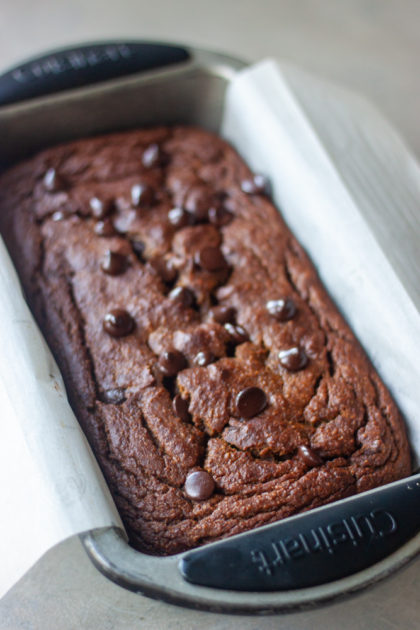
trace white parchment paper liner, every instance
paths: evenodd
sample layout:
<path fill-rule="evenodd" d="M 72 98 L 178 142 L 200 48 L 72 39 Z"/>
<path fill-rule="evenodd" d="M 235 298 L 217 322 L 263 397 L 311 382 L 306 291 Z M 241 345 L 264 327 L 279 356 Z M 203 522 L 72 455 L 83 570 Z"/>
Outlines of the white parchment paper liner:
<path fill-rule="evenodd" d="M 113 525 L 122 527 L 121 521 L 94 457 L 68 403 L 62 379 L 54 360 L 23 298 L 18 279 L 2 240 L 0 239 L 0 465 L 1 491 L 0 550 L 1 565 L 0 576 L 0 596 L 8 590 L 46 551 L 69 536 L 98 527 Z"/>
<path fill-rule="evenodd" d="M 420 429 L 415 419 L 420 401 L 418 350 L 420 328 L 418 283 L 420 262 L 417 249 L 419 238 L 420 175 L 417 164 L 390 127 L 362 101 L 297 70 L 267 61 L 241 72 L 228 91 L 222 131 L 255 170 L 268 174 L 272 182 L 274 197 L 291 228 L 313 258 L 326 285 L 347 318 L 405 414 L 415 452 L 420 452 Z M 23 299 L 16 274 L 1 240 L 0 245 L 0 461 L 2 518 L 0 528 L 0 597 L 51 547 L 70 536 L 96 527 L 122 526 L 108 490 L 87 443 L 68 404 L 59 372 Z"/>
<path fill-rule="evenodd" d="M 231 84 L 227 97 L 223 128 L 223 134 L 238 150 L 254 170 L 268 175 L 273 186 L 273 198 L 293 232 L 312 258 L 325 285 L 356 334 L 405 416 L 414 453 L 414 468 L 420 460 L 420 378 L 420 167 L 393 129 L 371 105 L 356 95 L 313 77 L 293 67 L 268 60 L 247 69 Z"/>

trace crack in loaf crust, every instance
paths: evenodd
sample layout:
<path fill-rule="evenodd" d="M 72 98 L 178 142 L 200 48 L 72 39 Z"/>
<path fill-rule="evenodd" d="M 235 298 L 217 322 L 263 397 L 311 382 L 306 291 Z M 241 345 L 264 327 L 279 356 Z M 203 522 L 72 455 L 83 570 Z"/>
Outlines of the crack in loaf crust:
<path fill-rule="evenodd" d="M 30 304 L 62 370 L 70 400 L 101 465 L 134 546 L 148 552 L 170 554 L 261 525 L 391 481 L 410 474 L 409 450 L 402 420 L 390 396 L 319 281 L 314 268 L 245 164 L 227 144 L 206 132 L 189 128 L 157 128 L 82 140 L 46 151 L 6 172 L 0 179 L 1 228 L 23 283 Z M 236 396 L 251 386 L 263 391 L 262 409 L 244 418 Z M 189 474 L 205 470 L 208 492 L 194 499 L 186 484 Z M 104 315 L 120 308 L 128 315 L 128 328 L 110 316 L 107 333 L 103 326 Z M 273 300 L 286 301 L 290 312 L 279 313 L 266 305 Z M 164 353 L 176 351 L 184 363 L 173 370 L 175 358 Z M 285 354 L 295 347 L 295 363 Z"/>

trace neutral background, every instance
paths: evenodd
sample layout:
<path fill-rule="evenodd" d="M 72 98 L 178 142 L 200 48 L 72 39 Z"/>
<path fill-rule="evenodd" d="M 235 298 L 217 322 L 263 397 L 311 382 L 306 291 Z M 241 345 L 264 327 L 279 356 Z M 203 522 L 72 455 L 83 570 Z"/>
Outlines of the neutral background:
<path fill-rule="evenodd" d="M 402 132 L 420 157 L 419 105 L 420 101 L 420 0 L 147 0 L 118 0 L 111 2 L 104 0 L 0 0 L 0 65 L 4 68 L 30 55 L 54 47 L 79 41 L 110 37 L 129 37 L 184 42 L 226 52 L 252 62 L 270 55 L 293 61 L 308 69 L 359 90 L 373 100 Z"/>
<path fill-rule="evenodd" d="M 0 0 L 0 71 L 36 53 L 67 44 L 107 38 L 144 38 L 188 43 L 221 51 L 252 61 L 272 56 L 291 61 L 309 70 L 358 90 L 373 101 L 395 125 L 420 159 L 420 34 L 420 0 L 174 0 L 121 0 L 108 4 L 103 0 L 76 0 L 66 3 L 60 0 Z M 72 539 L 48 553 L 0 602 L 0 630 L 71 630 L 112 630 L 221 629 L 264 630 L 282 628 L 290 630 L 352 629 L 381 630 L 418 628 L 420 611 L 418 596 L 420 581 L 420 560 L 414 563 L 386 582 L 347 601 L 309 612 L 267 618 L 233 617 L 183 610 L 129 593 L 111 584 L 91 566 L 77 539 Z"/>

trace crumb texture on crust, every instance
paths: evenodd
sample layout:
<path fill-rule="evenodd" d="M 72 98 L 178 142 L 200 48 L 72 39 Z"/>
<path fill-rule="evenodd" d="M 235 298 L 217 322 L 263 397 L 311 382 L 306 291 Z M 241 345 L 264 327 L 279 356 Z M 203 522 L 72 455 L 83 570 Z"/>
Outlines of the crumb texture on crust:
<path fill-rule="evenodd" d="M 403 423 L 392 399 L 322 285 L 311 262 L 283 222 L 261 184 L 229 145 L 207 132 L 192 128 L 162 127 L 82 140 L 49 149 L 0 176 L 0 227 L 22 279 L 28 300 L 61 368 L 72 405 L 93 447 L 134 545 L 148 553 L 171 554 L 261 525 L 409 475 L 410 457 Z M 189 473 L 206 470 L 207 496 L 198 485 L 198 499 L 189 497 L 185 483 Z M 254 387 L 244 395 L 240 407 L 237 394 Z"/>

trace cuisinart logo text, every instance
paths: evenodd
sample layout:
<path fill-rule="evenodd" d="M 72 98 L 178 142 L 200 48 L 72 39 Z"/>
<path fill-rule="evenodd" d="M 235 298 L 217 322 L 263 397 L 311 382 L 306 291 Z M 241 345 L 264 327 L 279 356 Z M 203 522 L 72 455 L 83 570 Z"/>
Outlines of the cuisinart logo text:
<path fill-rule="evenodd" d="M 272 575 L 276 568 L 280 566 L 320 552 L 327 552 L 332 555 L 339 546 L 350 543 L 355 546 L 378 538 L 382 538 L 390 535 L 397 531 L 397 521 L 389 511 L 375 510 L 369 513 L 350 517 L 308 530 L 293 537 L 286 537 L 271 542 L 268 548 L 251 550 L 251 560 L 258 565 L 258 570 L 268 575 Z"/>
<path fill-rule="evenodd" d="M 27 83 L 44 77 L 50 75 L 58 75 L 64 72 L 92 67 L 107 63 L 120 61 L 131 57 L 132 53 L 128 45 L 122 44 L 118 44 L 84 50 L 70 51 L 50 56 L 42 60 L 31 63 L 20 67 L 12 72 L 13 79 L 19 83 Z"/>

